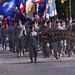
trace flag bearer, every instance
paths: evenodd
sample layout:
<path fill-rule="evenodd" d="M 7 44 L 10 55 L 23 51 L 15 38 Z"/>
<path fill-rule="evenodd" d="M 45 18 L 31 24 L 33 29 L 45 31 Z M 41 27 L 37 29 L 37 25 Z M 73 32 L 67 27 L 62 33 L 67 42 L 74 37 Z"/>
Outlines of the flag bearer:
<path fill-rule="evenodd" d="M 26 35 L 26 30 L 24 24 L 23 26 L 20 20 L 19 20 L 16 27 L 15 26 L 15 30 L 16 42 L 17 46 L 16 44 L 17 48 L 15 49 L 17 49 L 17 53 L 19 57 L 23 56 L 24 43 L 24 39 Z"/>

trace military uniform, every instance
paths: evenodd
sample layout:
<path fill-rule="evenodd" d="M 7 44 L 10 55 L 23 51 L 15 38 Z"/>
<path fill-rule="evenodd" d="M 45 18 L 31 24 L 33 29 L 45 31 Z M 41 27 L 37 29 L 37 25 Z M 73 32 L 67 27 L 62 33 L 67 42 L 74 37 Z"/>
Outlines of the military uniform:
<path fill-rule="evenodd" d="M 1 37 L 1 41 L 3 49 L 4 50 L 6 50 L 7 44 L 6 38 L 7 34 L 7 31 L 3 29 L 5 28 L 2 26 L 1 25 L 0 31 Z"/>
<path fill-rule="evenodd" d="M 17 46 L 16 44 L 17 49 L 16 47 L 18 55 L 19 57 L 22 56 L 23 56 L 24 43 L 24 39 L 27 34 L 26 35 L 26 30 L 24 25 L 20 24 L 21 25 L 17 25 L 15 28 L 15 37 Z"/>
<path fill-rule="evenodd" d="M 9 26 L 7 31 L 8 31 L 9 42 L 9 46 L 10 50 L 11 51 L 15 52 L 15 46 L 14 41 L 15 43 L 14 39 L 15 41 L 14 32 L 14 27 L 11 25 Z"/>
<path fill-rule="evenodd" d="M 29 50 L 29 56 L 31 60 L 32 63 L 33 61 L 33 57 L 34 59 L 35 63 L 37 60 L 37 54 L 38 50 L 37 49 L 38 45 L 37 36 L 37 32 L 33 31 L 35 30 L 31 31 L 32 29 L 32 27 L 28 34 L 28 38 L 27 36 L 28 40 L 28 44 Z"/>
<path fill-rule="evenodd" d="M 63 40 L 61 41 L 62 45 L 62 55 L 66 54 L 66 48 L 67 44 L 66 40 Z M 65 21 L 62 21 L 62 26 L 65 31 L 66 29 L 66 25 Z"/>
<path fill-rule="evenodd" d="M 47 56 L 49 59 L 50 54 L 49 56 L 50 52 L 50 47 L 49 49 L 50 44 L 46 42 L 42 42 L 42 51 L 45 59 Z M 41 31 L 41 34 L 48 32 L 49 30 L 48 26 L 44 27 Z"/>
<path fill-rule="evenodd" d="M 57 42 L 52 42 L 52 44 L 54 52 L 54 57 L 57 59 L 61 57 L 61 50 L 62 46 L 61 41 L 55 41 Z M 64 29 L 60 26 L 59 26 L 54 29 L 53 30 L 53 31 L 62 30 Z"/>
<path fill-rule="evenodd" d="M 74 44 L 73 46 L 74 42 L 73 41 L 67 40 L 67 49 L 68 57 L 72 56 L 71 55 L 71 53 L 74 47 Z M 68 31 L 72 31 L 73 29 L 73 25 L 71 25 L 69 24 L 67 28 Z"/>

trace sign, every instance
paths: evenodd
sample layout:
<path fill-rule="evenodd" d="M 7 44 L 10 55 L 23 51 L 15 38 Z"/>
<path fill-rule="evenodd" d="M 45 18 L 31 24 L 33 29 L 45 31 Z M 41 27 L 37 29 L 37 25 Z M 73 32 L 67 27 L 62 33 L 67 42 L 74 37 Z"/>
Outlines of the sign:
<path fill-rule="evenodd" d="M 52 42 L 58 41 L 65 40 L 75 41 L 75 32 L 73 31 L 62 30 L 58 30 L 56 31 L 52 31 L 54 32 L 50 31 L 49 33 L 43 33 L 39 35 L 40 37 L 40 41 L 47 42 L 53 41 Z"/>

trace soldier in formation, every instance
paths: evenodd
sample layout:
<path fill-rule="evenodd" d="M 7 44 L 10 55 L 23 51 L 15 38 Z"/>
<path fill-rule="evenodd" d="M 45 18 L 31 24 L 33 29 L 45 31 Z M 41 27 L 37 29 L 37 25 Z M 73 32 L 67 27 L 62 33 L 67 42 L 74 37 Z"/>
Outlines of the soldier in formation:
<path fill-rule="evenodd" d="M 24 39 L 27 34 L 26 35 L 26 30 L 24 24 L 23 26 L 20 20 L 17 22 L 17 24 L 14 30 L 15 31 L 14 34 L 15 32 L 16 45 L 17 53 L 19 57 L 23 56 L 24 44 Z"/>
<path fill-rule="evenodd" d="M 69 40 L 62 40 L 53 42 L 51 41 L 48 42 L 42 41 L 41 42 L 38 34 L 42 34 L 41 35 L 45 33 L 50 33 L 51 30 L 51 32 L 54 31 L 67 30 L 71 30 L 71 32 L 73 28 L 71 23 L 69 22 L 68 26 L 67 27 L 64 21 L 61 22 L 63 23 L 61 23 L 58 21 L 48 21 L 50 20 L 46 21 L 45 19 L 42 23 L 39 23 L 35 21 L 29 24 L 28 22 L 28 25 L 25 21 L 25 24 L 21 24 L 23 23 L 19 20 L 20 21 L 16 21 L 15 20 L 14 25 L 13 27 L 12 24 L 8 27 L 6 31 L 3 29 L 1 21 L 0 24 L 0 34 L 2 38 L 2 46 L 5 51 L 6 47 L 6 41 L 5 43 L 6 39 L 7 34 L 8 35 L 9 41 L 9 45 L 10 51 L 17 52 L 18 56 L 18 57 L 22 57 L 24 55 L 24 51 L 25 47 L 29 52 L 29 56 L 32 64 L 33 60 L 35 62 L 37 62 L 37 59 L 38 49 L 41 50 L 42 48 L 42 52 L 45 59 L 46 57 L 49 58 L 51 53 L 53 54 L 56 59 L 62 58 L 61 57 L 64 53 L 65 55 L 65 51 L 68 55 L 69 57 L 72 53 L 72 49 L 74 46 L 74 42 Z M 4 47 L 5 44 L 5 49 Z"/>
<path fill-rule="evenodd" d="M 28 34 L 28 38 L 27 36 L 29 50 L 29 56 L 32 64 L 33 62 L 33 58 L 35 63 L 36 61 L 37 63 L 37 59 L 38 47 L 37 49 L 38 45 L 38 39 L 37 41 L 38 36 L 36 31 L 34 31 L 34 27 L 32 26 L 31 26 L 29 31 Z"/>

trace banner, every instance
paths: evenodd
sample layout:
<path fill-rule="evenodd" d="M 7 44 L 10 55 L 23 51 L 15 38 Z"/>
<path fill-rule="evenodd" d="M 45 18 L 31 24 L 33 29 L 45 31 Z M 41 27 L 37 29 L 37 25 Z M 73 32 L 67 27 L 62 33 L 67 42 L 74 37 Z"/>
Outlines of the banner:
<path fill-rule="evenodd" d="M 50 17 L 52 17 L 56 15 L 57 15 L 56 7 L 55 0 L 48 0 L 47 9 L 46 7 L 47 12 L 46 10 L 47 14 L 49 14 Z"/>
<path fill-rule="evenodd" d="M 3 15 L 8 16 L 12 15 L 15 10 L 16 12 L 16 7 L 15 0 L 6 0 L 0 3 L 0 15 Z"/>
<path fill-rule="evenodd" d="M 3 5 L 4 14 L 5 16 L 9 16 L 13 14 L 14 10 L 15 12 L 16 10 L 15 0 L 9 0 L 9 2 L 4 2 Z"/>
<path fill-rule="evenodd" d="M 31 0 L 27 0 L 26 3 L 26 12 L 27 16 L 30 16 L 28 17 L 32 19 L 33 17 L 33 15 L 35 11 L 35 4 L 31 2 L 33 1 Z"/>
<path fill-rule="evenodd" d="M 47 42 L 51 42 L 49 41 L 53 42 L 57 41 L 66 40 L 75 41 L 75 32 L 73 31 L 62 30 L 58 30 L 56 31 L 50 31 L 49 33 L 45 33 L 39 34 L 40 40 L 40 41 Z"/>

